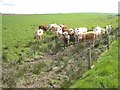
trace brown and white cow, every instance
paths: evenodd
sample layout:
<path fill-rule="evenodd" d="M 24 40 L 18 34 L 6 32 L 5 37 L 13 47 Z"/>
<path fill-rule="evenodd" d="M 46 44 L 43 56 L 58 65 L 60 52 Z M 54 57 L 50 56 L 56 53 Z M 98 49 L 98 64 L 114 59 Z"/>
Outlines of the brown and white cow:
<path fill-rule="evenodd" d="M 61 27 L 63 32 L 68 31 L 68 27 L 66 25 L 62 24 L 60 24 L 60 28 Z"/>
<path fill-rule="evenodd" d="M 55 23 L 52 24 L 48 25 L 48 30 L 55 31 L 56 31 L 58 27 L 61 27 Z"/>
<path fill-rule="evenodd" d="M 81 34 L 82 38 L 81 36 L 81 40 L 83 43 L 85 47 L 86 42 L 90 42 L 90 44 L 94 46 L 94 42 L 96 38 L 95 39 L 96 33 L 94 31 L 91 31 L 87 32 Z"/>
<path fill-rule="evenodd" d="M 48 29 L 47 25 L 41 24 L 43 25 L 38 26 L 39 29 L 43 29 L 45 31 L 49 30 Z"/>
<path fill-rule="evenodd" d="M 82 38 L 82 33 L 85 33 L 89 30 L 85 27 L 80 27 L 82 28 L 75 28 L 74 33 L 75 41 L 79 42 Z"/>

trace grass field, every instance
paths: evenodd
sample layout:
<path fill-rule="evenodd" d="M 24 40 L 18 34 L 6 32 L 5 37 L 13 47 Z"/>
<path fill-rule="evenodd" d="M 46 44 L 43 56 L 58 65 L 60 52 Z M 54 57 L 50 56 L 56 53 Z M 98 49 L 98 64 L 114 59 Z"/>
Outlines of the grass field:
<path fill-rule="evenodd" d="M 84 60 L 82 61 L 79 57 L 80 52 L 83 50 L 80 46 L 72 45 L 68 46 L 65 50 L 63 47 L 63 43 L 58 39 L 54 33 L 50 32 L 45 32 L 44 38 L 39 45 L 34 39 L 34 34 L 40 24 L 44 24 L 48 25 L 55 22 L 55 23 L 60 24 L 65 24 L 70 28 L 83 27 L 87 27 L 90 31 L 93 27 L 100 26 L 104 28 L 107 24 L 111 24 L 115 30 L 118 26 L 118 16 L 114 14 L 96 13 L 76 13 L 72 14 L 52 14 L 46 15 L 48 14 L 34 15 L 3 15 L 2 18 L 2 57 L 3 61 L 2 66 L 3 71 L 2 75 L 2 81 L 3 87 L 15 87 L 22 88 L 20 87 L 26 88 L 26 87 L 30 88 L 39 87 L 47 87 L 49 88 L 53 86 L 49 85 L 52 83 L 54 85 L 58 88 L 59 87 L 69 87 L 70 83 L 71 80 L 72 82 L 71 72 L 73 72 L 75 68 L 76 70 L 80 68 L 80 74 L 76 75 L 79 77 L 83 75 L 86 70 L 86 64 Z M 103 87 L 117 87 L 116 83 L 116 79 L 112 85 L 111 83 L 107 85 L 106 84 L 106 80 L 113 76 L 108 77 L 104 76 L 104 72 L 106 75 L 111 74 L 113 69 L 117 70 L 116 68 L 112 68 L 108 65 L 105 70 L 105 72 L 102 67 L 101 70 L 99 74 L 102 73 L 103 77 L 106 79 L 102 79 L 105 86 Z M 106 53 L 108 57 L 104 58 L 104 54 L 100 56 L 103 60 L 107 59 L 106 62 L 101 65 L 102 66 L 106 65 L 106 63 L 110 63 L 112 66 L 112 59 L 115 57 L 116 60 L 116 56 L 114 56 L 109 62 L 108 59 L 110 58 L 109 55 L 113 55 L 111 54 L 116 52 L 115 51 Z M 99 63 L 102 63 L 102 60 L 98 60 L 98 64 L 96 65 L 94 66 L 98 69 L 100 67 Z M 85 87 L 84 85 L 79 86 L 79 81 L 78 83 L 72 86 L 73 87 Z M 90 85 L 87 86 L 89 87 L 102 87 L 99 83 L 94 86 Z M 88 75 L 87 73 L 97 74 L 93 71 L 88 71 L 84 76 Z M 113 44 L 112 50 L 116 48 L 117 44 Z M 93 76 L 91 76 L 88 80 L 92 80 Z M 99 52 L 99 45 L 97 49 L 95 50 Z M 92 83 L 100 82 L 98 79 L 97 81 L 96 81 Z M 116 63 L 115 61 L 114 66 L 116 65 L 117 67 L 117 61 Z M 78 65 L 77 64 L 81 67 L 73 68 L 77 66 Z M 96 56 L 100 55 L 96 52 L 94 52 L 98 54 Z M 114 75 L 114 77 L 117 73 L 117 71 Z M 95 63 L 96 64 L 96 61 L 92 61 Z M 107 82 L 109 83 L 110 80 Z M 100 78 L 102 78 L 101 75 Z M 95 69 L 94 67 L 93 70 Z M 116 76 L 115 79 L 117 78 Z M 89 82 L 84 82 L 87 83 Z"/>
<path fill-rule="evenodd" d="M 76 82 L 73 86 L 70 87 L 73 88 L 118 88 L 118 42 L 114 41 L 116 42 L 113 42 L 111 49 L 107 51 L 100 55 L 100 57 L 97 62 L 94 68 L 85 73 L 81 79 Z"/>
<path fill-rule="evenodd" d="M 108 14 L 90 13 L 80 13 L 82 14 L 77 13 L 75 14 L 62 14 L 40 15 L 3 15 L 2 18 L 2 39 L 3 37 L 2 42 L 3 55 L 4 61 L 9 61 L 18 59 L 21 54 L 24 57 L 29 58 L 27 57 L 32 55 L 28 55 L 31 53 L 31 47 L 26 47 L 26 45 L 33 43 L 34 43 L 34 39 L 33 39 L 35 31 L 38 29 L 38 25 L 43 24 L 49 25 L 49 24 L 54 22 L 58 24 L 62 24 L 62 23 L 66 24 L 69 28 L 82 27 L 86 27 L 90 29 L 93 27 L 100 26 L 104 28 L 107 24 L 111 24 L 113 27 L 113 28 L 117 27 L 117 24 L 118 20 L 117 16 L 114 15 L 116 14 Z M 48 34 L 48 39 L 50 35 Z M 41 53 L 43 53 L 42 51 Z"/>

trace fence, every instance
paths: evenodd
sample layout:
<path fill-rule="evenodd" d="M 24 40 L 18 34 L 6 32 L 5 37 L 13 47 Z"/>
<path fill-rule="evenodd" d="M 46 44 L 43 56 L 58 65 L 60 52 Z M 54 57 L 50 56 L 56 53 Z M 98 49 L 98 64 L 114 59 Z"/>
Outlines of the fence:
<path fill-rule="evenodd" d="M 77 47 L 75 44 L 74 48 L 70 47 L 67 47 L 64 52 L 60 53 L 57 57 L 58 59 L 55 58 L 53 63 L 47 67 L 52 68 L 52 71 L 48 72 L 46 72 L 46 75 L 44 81 L 50 81 L 46 84 L 49 84 L 45 87 L 67 87 L 77 79 L 81 77 L 87 70 L 91 69 L 91 67 L 98 58 L 102 52 L 103 52 L 107 49 L 110 49 L 110 44 L 111 46 L 112 41 L 117 40 L 118 29 L 113 30 L 110 34 L 111 35 L 103 35 L 101 40 L 96 40 L 93 48 L 90 44 L 90 42 L 87 42 L 86 47 L 87 48 L 83 48 L 83 47 L 82 43 L 81 45 L 77 45 Z M 41 86 L 46 86 L 43 84 L 41 84 Z M 42 76 L 41 78 L 43 78 Z M 56 68 L 53 68 L 54 67 Z"/>
<path fill-rule="evenodd" d="M 42 70 L 42 71 L 39 76 L 39 79 L 35 79 L 33 84 L 32 82 L 32 86 L 34 87 L 38 87 L 47 88 L 53 87 L 57 88 L 64 87 L 69 87 L 70 84 L 74 82 L 74 80 L 78 79 L 79 78 L 89 69 L 91 69 L 91 67 L 98 58 L 102 52 L 103 52 L 107 49 L 110 49 L 110 44 L 111 46 L 112 41 L 117 40 L 118 29 L 114 29 L 110 34 L 111 35 L 103 36 L 105 35 L 101 36 L 104 38 L 101 40 L 96 40 L 93 48 L 88 41 L 85 47 L 83 49 L 83 44 L 74 45 L 67 47 L 64 51 L 57 54 L 55 58 L 53 58 L 53 60 L 47 62 L 51 62 L 48 64 L 44 64 L 46 65 Z M 38 82 L 39 80 L 39 84 Z"/>
<path fill-rule="evenodd" d="M 109 49 L 111 44 L 111 41 L 116 40 L 117 40 L 117 35 L 118 37 L 117 33 L 118 35 L 118 29 L 117 29 L 113 31 L 109 34 L 107 34 L 104 36 L 103 37 L 101 41 L 103 42 L 107 41 L 106 45 L 104 46 L 107 47 L 107 49 Z M 91 69 L 91 60 L 92 62 L 91 57 L 91 48 L 93 47 L 90 46 L 90 42 L 87 42 L 87 46 L 86 44 L 87 48 L 86 51 L 87 49 L 87 58 L 86 58 L 88 62 L 88 69 Z M 110 36 L 112 39 L 113 40 L 110 40 Z"/>
<path fill-rule="evenodd" d="M 80 53 L 78 57 L 75 57 L 73 64 L 73 66 L 71 66 L 71 69 L 74 69 L 69 71 L 68 70 L 69 74 L 67 76 L 69 77 L 69 81 L 67 82 L 66 83 L 66 84 L 62 85 L 66 87 L 66 85 L 70 86 L 68 85 L 70 84 L 75 80 L 81 77 L 84 72 L 88 69 L 88 70 L 92 68 L 90 67 L 93 66 L 93 62 L 98 59 L 98 58 L 102 52 L 103 52 L 107 49 L 111 49 L 110 48 L 111 43 L 115 40 L 117 40 L 118 32 L 118 28 L 114 30 L 108 35 L 103 35 L 101 40 L 97 40 L 96 39 L 95 44 L 94 46 L 96 47 L 92 47 L 90 44 L 90 42 L 87 42 L 86 47 L 86 49 L 81 52 L 80 50 L 79 54 Z M 81 59 L 76 59 L 79 58 Z"/>

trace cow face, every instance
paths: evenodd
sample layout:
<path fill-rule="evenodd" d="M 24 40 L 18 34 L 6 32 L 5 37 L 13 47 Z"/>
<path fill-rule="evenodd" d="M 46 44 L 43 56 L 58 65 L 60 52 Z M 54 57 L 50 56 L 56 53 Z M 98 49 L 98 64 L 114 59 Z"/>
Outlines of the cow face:
<path fill-rule="evenodd" d="M 63 32 L 63 34 L 64 38 L 68 38 L 68 32 Z"/>

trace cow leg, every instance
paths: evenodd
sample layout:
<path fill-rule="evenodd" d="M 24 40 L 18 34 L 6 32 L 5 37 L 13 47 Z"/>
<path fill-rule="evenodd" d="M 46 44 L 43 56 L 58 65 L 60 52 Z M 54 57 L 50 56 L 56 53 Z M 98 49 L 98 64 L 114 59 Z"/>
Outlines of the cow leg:
<path fill-rule="evenodd" d="M 78 37 L 77 42 L 78 45 L 80 43 L 80 39 Z"/>
<path fill-rule="evenodd" d="M 84 40 L 82 43 L 82 47 L 85 48 L 86 48 L 86 42 Z"/>
<path fill-rule="evenodd" d="M 75 45 L 75 37 L 73 37 L 73 42 Z"/>
<path fill-rule="evenodd" d="M 37 44 L 39 40 L 39 36 L 37 36 L 36 38 L 37 40 Z"/>
<path fill-rule="evenodd" d="M 38 44 L 40 44 L 40 36 L 38 36 Z"/>
<path fill-rule="evenodd" d="M 64 49 L 65 49 L 67 45 L 67 41 L 65 37 L 64 39 Z"/>
<path fill-rule="evenodd" d="M 64 50 L 67 46 L 68 45 L 64 43 Z"/>
<path fill-rule="evenodd" d="M 78 43 L 78 38 L 79 37 L 75 36 L 75 44 Z"/>
<path fill-rule="evenodd" d="M 69 39 L 67 42 L 67 47 L 69 44 Z"/>
<path fill-rule="evenodd" d="M 102 34 L 99 34 L 100 38 L 100 44 L 102 44 Z"/>

